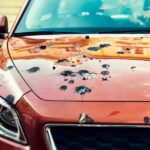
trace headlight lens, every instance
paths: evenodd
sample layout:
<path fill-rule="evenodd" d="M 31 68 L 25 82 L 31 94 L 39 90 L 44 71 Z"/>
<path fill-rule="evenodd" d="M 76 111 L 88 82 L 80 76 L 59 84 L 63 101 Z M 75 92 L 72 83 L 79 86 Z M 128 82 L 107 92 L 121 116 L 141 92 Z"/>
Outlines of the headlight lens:
<path fill-rule="evenodd" d="M 0 99 L 0 136 L 2 136 L 16 141 L 23 144 L 27 144 L 27 142 L 23 132 L 22 128 L 20 124 L 19 118 L 15 110 L 8 104 L 7 103 L 6 101 L 1 98 Z"/>

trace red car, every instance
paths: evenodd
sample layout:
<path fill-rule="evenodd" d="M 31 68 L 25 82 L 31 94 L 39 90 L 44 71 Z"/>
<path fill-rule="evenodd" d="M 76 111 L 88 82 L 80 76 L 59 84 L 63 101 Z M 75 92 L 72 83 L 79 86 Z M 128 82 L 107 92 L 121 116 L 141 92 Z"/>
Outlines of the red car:
<path fill-rule="evenodd" d="M 124 1 L 120 0 L 88 0 L 84 1 L 78 0 L 74 1 L 68 0 L 27 0 L 22 10 L 9 34 L 8 33 L 8 27 L 7 18 L 3 16 L 0 17 L 0 38 L 6 38 L 0 50 L 0 149 L 4 150 L 150 150 L 150 33 L 150 4 L 149 0 L 128 0 Z"/>

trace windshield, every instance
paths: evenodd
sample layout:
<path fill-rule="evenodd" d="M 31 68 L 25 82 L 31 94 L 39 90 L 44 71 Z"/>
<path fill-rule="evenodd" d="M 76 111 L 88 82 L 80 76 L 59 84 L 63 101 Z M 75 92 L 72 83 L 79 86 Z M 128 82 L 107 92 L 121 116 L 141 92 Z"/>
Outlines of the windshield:
<path fill-rule="evenodd" d="M 69 0 L 31 0 L 15 31 L 15 33 L 44 32 L 55 32 L 86 33 L 109 32 L 132 30 L 149 30 L 150 26 L 150 0 L 73 0 L 75 1 Z"/>

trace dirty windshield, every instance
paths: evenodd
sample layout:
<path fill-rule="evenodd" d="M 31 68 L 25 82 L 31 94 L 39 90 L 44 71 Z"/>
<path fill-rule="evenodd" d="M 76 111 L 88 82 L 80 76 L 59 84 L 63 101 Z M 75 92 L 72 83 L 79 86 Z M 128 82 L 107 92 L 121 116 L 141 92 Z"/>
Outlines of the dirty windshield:
<path fill-rule="evenodd" d="M 51 32 L 57 33 L 61 32 L 66 33 L 91 33 L 123 31 L 139 30 L 140 31 L 149 30 L 150 26 L 150 0 L 73 0 L 75 1 L 69 0 L 31 0 L 14 33 L 42 33 L 40 32 L 47 33 Z"/>

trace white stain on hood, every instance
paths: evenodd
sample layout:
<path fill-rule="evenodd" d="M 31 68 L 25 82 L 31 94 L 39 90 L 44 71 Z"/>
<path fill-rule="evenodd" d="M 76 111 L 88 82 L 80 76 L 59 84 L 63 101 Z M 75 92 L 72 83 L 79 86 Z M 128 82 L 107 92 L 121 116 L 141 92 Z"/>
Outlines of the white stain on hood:
<path fill-rule="evenodd" d="M 19 98 L 23 95 L 23 91 L 19 88 L 19 86 L 13 77 L 10 71 L 9 70 L 7 71 L 0 70 L 0 75 L 1 77 L 0 82 L 3 87 L 1 87 L 9 91 L 10 95 L 13 95 L 16 101 L 16 99 L 21 99 Z M 16 103 L 15 100 L 14 103 Z"/>

